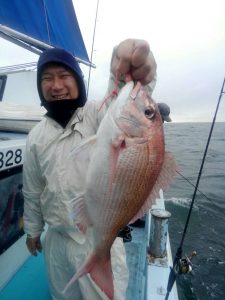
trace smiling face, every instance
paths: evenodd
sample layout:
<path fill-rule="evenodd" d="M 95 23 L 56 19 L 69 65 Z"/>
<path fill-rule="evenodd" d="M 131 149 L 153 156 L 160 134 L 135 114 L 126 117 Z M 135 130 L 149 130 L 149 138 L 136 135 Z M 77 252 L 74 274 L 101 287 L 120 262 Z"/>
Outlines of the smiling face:
<path fill-rule="evenodd" d="M 62 65 L 52 64 L 46 67 L 43 71 L 41 75 L 41 87 L 43 95 L 46 101 L 52 101 L 70 99 L 74 99 L 78 98 L 79 94 L 79 91 L 77 82 L 71 70 Z"/>

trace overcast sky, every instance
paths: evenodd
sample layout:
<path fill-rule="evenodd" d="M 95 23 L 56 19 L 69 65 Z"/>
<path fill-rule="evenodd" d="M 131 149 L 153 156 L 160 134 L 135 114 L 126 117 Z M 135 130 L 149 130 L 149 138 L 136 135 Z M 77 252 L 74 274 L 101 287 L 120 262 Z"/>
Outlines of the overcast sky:
<path fill-rule="evenodd" d="M 219 0 L 116 0 L 99 0 L 99 5 L 93 56 L 93 63 L 98 67 L 91 71 L 91 79 L 89 93 L 89 99 L 101 99 L 105 94 L 109 69 L 109 64 L 113 46 L 127 38 L 140 38 L 148 41 L 156 59 L 158 67 L 157 72 L 158 78 L 153 97 L 157 102 L 166 102 L 171 108 L 171 116 L 174 121 L 212 121 L 225 73 L 225 0 Z M 97 0 L 74 0 L 74 6 L 86 47 L 90 58 L 91 54 Z M 0 66 L 3 66 L 37 60 L 37 56 L 0 39 Z M 225 122 L 225 97 L 223 96 L 217 119 Z M 87 77 L 88 67 L 81 67 Z"/>

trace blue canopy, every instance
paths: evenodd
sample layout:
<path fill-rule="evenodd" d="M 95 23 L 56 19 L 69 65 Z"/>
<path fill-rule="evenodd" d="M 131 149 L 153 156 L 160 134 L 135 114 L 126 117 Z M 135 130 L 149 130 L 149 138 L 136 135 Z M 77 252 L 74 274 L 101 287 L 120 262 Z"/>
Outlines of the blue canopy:
<path fill-rule="evenodd" d="M 0 0 L 0 35 L 5 38 L 26 48 L 30 48 L 30 50 L 42 51 L 50 46 L 63 48 L 70 52 L 82 62 L 88 64 L 90 63 L 88 56 L 80 30 L 72 2 L 72 0 Z"/>

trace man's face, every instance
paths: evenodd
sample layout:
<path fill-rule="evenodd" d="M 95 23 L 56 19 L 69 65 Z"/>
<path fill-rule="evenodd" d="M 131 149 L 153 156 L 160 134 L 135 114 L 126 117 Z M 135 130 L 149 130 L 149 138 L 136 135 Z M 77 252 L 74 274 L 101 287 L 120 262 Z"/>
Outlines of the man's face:
<path fill-rule="evenodd" d="M 43 71 L 41 77 L 41 87 L 43 95 L 46 101 L 52 101 L 70 99 L 74 99 L 78 98 L 79 94 L 79 91 L 77 82 L 72 72 L 68 69 L 62 65 L 59 65 L 54 64 L 47 66 Z"/>

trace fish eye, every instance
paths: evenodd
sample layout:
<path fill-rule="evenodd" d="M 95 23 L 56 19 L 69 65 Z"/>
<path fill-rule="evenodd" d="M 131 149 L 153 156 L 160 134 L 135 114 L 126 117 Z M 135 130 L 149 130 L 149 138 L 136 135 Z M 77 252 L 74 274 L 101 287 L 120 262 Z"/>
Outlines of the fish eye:
<path fill-rule="evenodd" d="M 152 119 L 155 115 L 155 110 L 152 108 L 147 108 L 144 113 L 145 113 L 145 115 L 148 119 Z"/>

